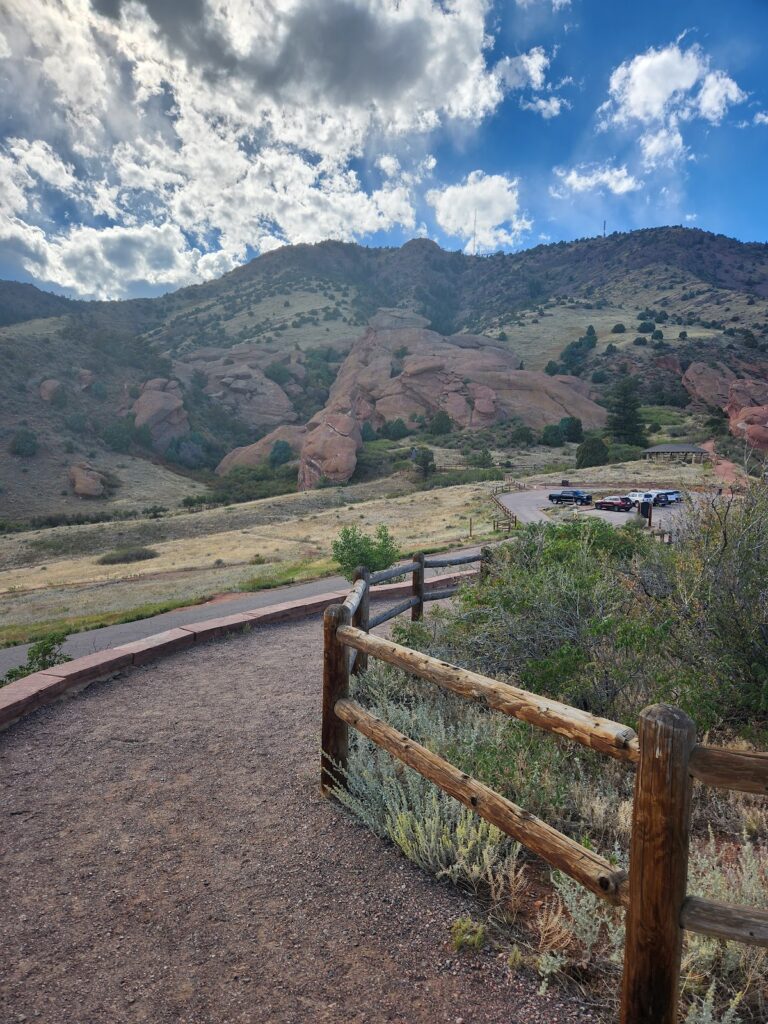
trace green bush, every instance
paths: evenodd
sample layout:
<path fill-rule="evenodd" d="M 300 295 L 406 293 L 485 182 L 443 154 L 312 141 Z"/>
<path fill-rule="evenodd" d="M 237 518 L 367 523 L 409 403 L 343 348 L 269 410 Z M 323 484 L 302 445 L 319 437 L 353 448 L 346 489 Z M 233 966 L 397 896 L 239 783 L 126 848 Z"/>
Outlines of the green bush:
<path fill-rule="evenodd" d="M 145 547 L 134 547 L 114 550 L 106 553 L 97 559 L 97 563 L 107 565 L 120 564 L 124 564 L 147 560 L 159 557 L 159 552 L 151 548 Z"/>
<path fill-rule="evenodd" d="M 46 635 L 30 646 L 27 655 L 27 660 L 24 665 L 11 669 L 0 679 L 0 686 L 33 673 L 43 671 L 57 665 L 70 661 L 70 657 L 62 653 L 61 646 L 67 638 L 67 634 L 63 632 L 53 632 Z"/>
<path fill-rule="evenodd" d="M 284 440 L 277 440 L 272 447 L 269 456 L 269 466 L 274 469 L 292 460 L 294 456 L 293 451 L 289 443 Z"/>
<path fill-rule="evenodd" d="M 602 438 L 595 436 L 590 436 L 583 441 L 578 447 L 576 457 L 576 468 L 584 468 L 605 465 L 609 463 L 609 450 Z"/>
<path fill-rule="evenodd" d="M 373 537 L 365 533 L 356 525 L 343 527 L 332 545 L 332 554 L 342 573 L 348 579 L 353 579 L 356 568 L 362 565 L 367 567 L 372 572 L 388 568 L 400 557 L 399 551 L 387 527 L 381 523 L 376 529 Z"/>
<path fill-rule="evenodd" d="M 383 438 L 395 441 L 403 439 L 408 436 L 410 432 L 404 421 L 400 417 L 392 421 L 385 422 L 381 428 L 380 433 Z"/>
<path fill-rule="evenodd" d="M 25 427 L 21 427 L 15 431 L 11 439 L 10 448 L 11 453 L 19 457 L 26 458 L 34 456 L 38 450 L 38 438 L 35 432 Z"/>
<path fill-rule="evenodd" d="M 541 437 L 541 443 L 546 446 L 553 447 L 559 447 L 563 445 L 565 440 L 565 436 L 563 430 L 559 424 L 551 424 L 544 427 Z"/>
<path fill-rule="evenodd" d="M 615 334 L 626 333 L 626 328 L 623 323 L 617 323 L 612 327 L 611 333 Z"/>

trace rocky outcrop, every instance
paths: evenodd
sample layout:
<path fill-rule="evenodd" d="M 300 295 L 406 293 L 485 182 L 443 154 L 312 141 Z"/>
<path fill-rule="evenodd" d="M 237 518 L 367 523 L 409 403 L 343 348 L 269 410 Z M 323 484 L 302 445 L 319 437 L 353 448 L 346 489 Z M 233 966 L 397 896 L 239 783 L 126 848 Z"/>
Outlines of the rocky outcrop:
<path fill-rule="evenodd" d="M 261 439 L 253 444 L 234 449 L 225 456 L 216 468 L 216 473 L 222 475 L 238 467 L 254 468 L 267 461 L 273 446 L 278 441 L 285 441 L 290 445 L 297 457 L 301 449 L 307 433 L 307 428 L 303 426 L 286 425 L 277 428 Z"/>
<path fill-rule="evenodd" d="M 360 429 L 353 415 L 337 412 L 327 412 L 309 425 L 307 436 L 302 449 L 298 482 L 300 490 L 312 489 L 322 481 L 342 483 L 351 477 L 356 466 L 357 452 L 362 446 Z"/>
<path fill-rule="evenodd" d="M 244 345 L 229 349 L 200 350 L 176 365 L 176 371 L 186 379 L 196 371 L 205 375 L 206 381 L 203 390 L 212 399 L 254 429 L 272 428 L 282 424 L 294 423 L 298 418 L 289 394 L 295 398 L 303 394 L 302 382 L 306 372 L 300 361 L 291 358 L 270 356 L 256 346 Z M 262 371 L 271 361 L 278 361 L 285 369 L 285 382 L 279 385 Z"/>
<path fill-rule="evenodd" d="M 479 428 L 513 418 L 538 430 L 567 416 L 579 417 L 588 430 L 605 424 L 606 411 L 591 400 L 588 385 L 583 381 L 517 369 L 520 356 L 484 337 L 464 334 L 445 337 L 426 329 L 424 318 L 398 310 L 382 310 L 374 317 L 365 333 L 354 344 L 338 375 L 325 409 L 308 424 L 308 433 L 301 454 L 299 485 L 303 488 L 315 486 L 321 478 L 343 482 L 354 472 L 362 425 L 367 421 L 375 430 L 398 417 L 413 427 L 421 416 L 428 420 L 439 410 L 445 411 L 459 428 Z"/>
<path fill-rule="evenodd" d="M 68 472 L 69 482 L 75 495 L 86 498 L 101 498 L 105 493 L 106 477 L 88 463 L 84 462 L 70 465 Z"/>
<path fill-rule="evenodd" d="M 753 379 L 738 379 L 731 383 L 724 409 L 729 418 L 729 428 L 732 435 L 743 438 L 754 447 L 768 451 L 768 381 Z"/>
<path fill-rule="evenodd" d="M 714 367 L 702 362 L 692 362 L 682 376 L 682 383 L 691 396 L 692 402 L 699 410 L 710 408 L 724 408 L 728 400 L 730 383 L 736 380 L 736 374 L 728 367 L 721 363 L 717 363 Z"/>
<path fill-rule="evenodd" d="M 164 452 L 172 441 L 189 433 L 188 417 L 183 405 L 181 390 L 178 381 L 161 378 L 154 378 L 145 383 L 139 396 L 134 402 L 131 410 L 135 417 L 134 422 L 137 429 L 144 427 L 148 428 L 153 448 L 160 453 Z"/>
<path fill-rule="evenodd" d="M 46 379 L 41 382 L 39 386 L 39 394 L 41 399 L 46 402 L 52 402 L 61 389 L 61 382 L 56 379 Z"/>

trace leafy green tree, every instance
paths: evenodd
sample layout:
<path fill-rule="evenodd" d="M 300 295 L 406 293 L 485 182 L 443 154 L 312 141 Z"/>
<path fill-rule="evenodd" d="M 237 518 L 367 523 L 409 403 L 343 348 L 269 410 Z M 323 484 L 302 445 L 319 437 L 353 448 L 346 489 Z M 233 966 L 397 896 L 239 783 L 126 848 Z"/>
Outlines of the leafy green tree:
<path fill-rule="evenodd" d="M 593 372 L 591 379 L 593 383 L 598 384 L 605 383 L 608 379 L 608 374 L 603 370 L 597 370 Z"/>
<path fill-rule="evenodd" d="M 637 382 L 628 376 L 620 379 L 611 392 L 608 405 L 609 413 L 606 430 L 615 442 L 643 447 L 647 446 L 647 438 L 640 410 L 640 401 Z"/>
<path fill-rule="evenodd" d="M 480 451 L 472 454 L 469 459 L 471 465 L 480 468 L 492 468 L 494 464 L 492 456 L 488 447 L 484 446 Z"/>
<path fill-rule="evenodd" d="M 429 431 L 432 435 L 441 436 L 450 433 L 453 428 L 453 424 L 449 415 L 443 410 L 439 410 L 432 418 L 429 424 Z"/>
<path fill-rule="evenodd" d="M 551 376 L 554 376 L 560 373 L 560 368 L 558 363 L 553 360 L 549 360 L 545 367 L 545 373 Z"/>
<path fill-rule="evenodd" d="M 370 442 L 378 439 L 378 435 L 368 420 L 366 420 L 363 424 L 361 432 L 362 442 Z"/>
<path fill-rule="evenodd" d="M 651 321 L 643 321 L 638 325 L 637 329 L 640 334 L 652 334 L 655 329 L 655 324 Z"/>
<path fill-rule="evenodd" d="M 576 417 L 569 416 L 561 419 L 559 425 L 566 441 L 573 442 L 580 442 L 584 439 L 583 425 L 581 420 Z"/>
<path fill-rule="evenodd" d="M 565 437 L 562 429 L 559 424 L 551 424 L 544 427 L 541 438 L 541 444 L 551 447 L 559 447 L 564 443 Z"/>
<path fill-rule="evenodd" d="M 284 440 L 277 440 L 273 445 L 269 455 L 269 466 L 274 469 L 281 465 L 291 461 L 293 457 L 293 451 L 289 443 Z"/>
<path fill-rule="evenodd" d="M 423 447 L 419 447 L 416 451 L 413 460 L 415 466 L 425 480 L 433 473 L 435 472 L 436 466 L 433 452 L 429 448 Z"/>
<path fill-rule="evenodd" d="M 362 564 L 372 572 L 390 567 L 400 556 L 396 543 L 384 524 L 379 524 L 373 536 L 365 533 L 356 525 L 343 527 L 338 536 L 332 543 L 332 554 L 342 573 L 348 579 L 353 579 L 356 568 Z"/>
<path fill-rule="evenodd" d="M 593 466 L 599 466 L 607 464 L 609 460 L 609 453 L 608 448 L 600 436 L 590 435 L 578 446 L 576 457 L 576 464 L 577 468 L 585 468 Z"/>

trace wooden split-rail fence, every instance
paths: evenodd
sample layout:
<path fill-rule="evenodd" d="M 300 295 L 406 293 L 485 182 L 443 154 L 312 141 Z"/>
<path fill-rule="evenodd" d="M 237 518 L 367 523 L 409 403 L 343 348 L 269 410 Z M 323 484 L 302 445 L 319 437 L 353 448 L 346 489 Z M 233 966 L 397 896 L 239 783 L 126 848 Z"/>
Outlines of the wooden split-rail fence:
<path fill-rule="evenodd" d="M 325 611 L 321 776 L 322 793 L 328 797 L 345 786 L 350 726 L 597 896 L 626 910 L 626 937 L 621 998 L 621 1024 L 676 1024 L 683 930 L 722 939 L 768 947 L 768 911 L 725 904 L 686 894 L 691 800 L 694 781 L 727 790 L 768 795 L 768 754 L 712 747 L 697 743 L 695 724 L 683 711 L 667 705 L 653 705 L 641 713 L 637 730 L 439 660 L 369 633 L 370 629 L 409 609 L 413 620 L 421 619 L 425 602 L 451 596 L 457 586 L 424 592 L 425 570 L 485 560 L 484 555 L 429 559 L 418 553 L 410 563 L 372 574 L 361 567 L 346 601 Z M 366 711 L 349 694 L 350 673 L 363 671 L 372 656 L 461 696 L 636 767 L 635 788 L 628 874 Z M 407 573 L 412 575 L 412 596 L 374 617 L 370 616 L 370 586 Z"/>

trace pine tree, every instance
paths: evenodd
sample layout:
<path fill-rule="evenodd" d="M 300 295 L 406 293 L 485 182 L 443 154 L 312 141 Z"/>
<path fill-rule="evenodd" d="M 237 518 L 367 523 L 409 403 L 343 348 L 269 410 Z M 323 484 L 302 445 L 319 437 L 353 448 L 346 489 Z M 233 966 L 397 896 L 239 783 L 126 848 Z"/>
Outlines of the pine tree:
<path fill-rule="evenodd" d="M 608 406 L 609 414 L 606 429 L 616 443 L 621 443 L 643 447 L 648 444 L 644 425 L 640 412 L 640 402 L 637 382 L 629 377 L 623 377 L 616 385 L 611 393 Z"/>

